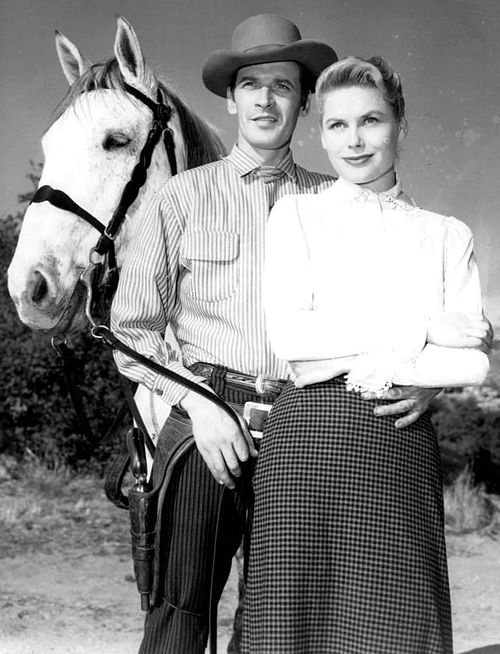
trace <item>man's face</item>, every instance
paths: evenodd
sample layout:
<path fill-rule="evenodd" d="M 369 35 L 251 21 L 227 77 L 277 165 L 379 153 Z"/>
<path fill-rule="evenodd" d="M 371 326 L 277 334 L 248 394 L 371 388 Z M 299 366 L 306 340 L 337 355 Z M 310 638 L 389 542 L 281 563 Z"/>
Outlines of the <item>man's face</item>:
<path fill-rule="evenodd" d="M 228 112 L 238 116 L 238 146 L 250 154 L 256 153 L 267 159 L 287 149 L 292 137 L 300 111 L 301 96 L 300 73 L 299 66 L 294 62 L 273 62 L 244 67 L 238 70 L 233 93 L 228 92 Z"/>

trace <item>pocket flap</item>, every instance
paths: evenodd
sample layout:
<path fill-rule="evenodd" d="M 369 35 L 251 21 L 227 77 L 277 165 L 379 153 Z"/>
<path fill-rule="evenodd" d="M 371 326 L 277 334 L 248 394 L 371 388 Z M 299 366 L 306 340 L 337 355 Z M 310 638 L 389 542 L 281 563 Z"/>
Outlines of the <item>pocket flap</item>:
<path fill-rule="evenodd" d="M 225 261 L 229 262 L 238 258 L 239 254 L 239 234 L 231 232 L 224 232 L 212 230 L 198 230 L 186 232 L 183 237 L 182 250 L 182 257 L 186 259 L 206 261 Z"/>

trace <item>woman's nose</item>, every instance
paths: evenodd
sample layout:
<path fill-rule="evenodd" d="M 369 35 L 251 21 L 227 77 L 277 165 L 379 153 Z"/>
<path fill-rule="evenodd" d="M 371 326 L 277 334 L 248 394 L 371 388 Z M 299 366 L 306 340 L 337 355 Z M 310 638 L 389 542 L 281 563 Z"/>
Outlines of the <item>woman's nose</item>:
<path fill-rule="evenodd" d="M 363 141 L 360 132 L 358 128 L 354 128 L 350 130 L 349 137 L 349 147 L 354 149 L 355 148 L 359 148 L 363 146 Z"/>

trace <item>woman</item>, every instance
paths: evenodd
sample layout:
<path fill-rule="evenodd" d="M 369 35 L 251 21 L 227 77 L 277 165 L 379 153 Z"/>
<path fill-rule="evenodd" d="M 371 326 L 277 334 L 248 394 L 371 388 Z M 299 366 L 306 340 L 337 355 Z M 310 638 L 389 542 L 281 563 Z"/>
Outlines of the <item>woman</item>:
<path fill-rule="evenodd" d="M 482 316 L 481 298 L 470 230 L 459 221 L 419 209 L 403 192 L 395 171 L 399 141 L 405 130 L 404 102 L 399 77 L 381 57 L 365 61 L 350 57 L 329 67 L 318 79 L 316 95 L 322 123 L 322 143 L 340 180 L 319 196 L 288 196 L 277 203 L 269 219 L 265 277 L 265 302 L 270 340 L 277 355 L 289 361 L 296 379 L 286 387 L 269 416 L 254 480 L 256 499 L 244 624 L 244 651 L 254 653 L 424 654 L 452 652 L 451 620 L 443 521 L 442 483 L 439 450 L 428 414 L 404 430 L 397 430 L 391 418 L 374 416 L 374 401 L 366 401 L 360 390 L 377 395 L 395 383 L 437 386 L 482 383 L 489 367 L 483 345 L 488 339 L 488 324 Z"/>

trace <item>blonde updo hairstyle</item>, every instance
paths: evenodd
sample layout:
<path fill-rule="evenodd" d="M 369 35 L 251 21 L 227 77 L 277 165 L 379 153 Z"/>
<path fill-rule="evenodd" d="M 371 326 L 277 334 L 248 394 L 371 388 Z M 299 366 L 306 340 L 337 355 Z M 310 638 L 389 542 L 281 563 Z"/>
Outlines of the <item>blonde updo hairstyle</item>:
<path fill-rule="evenodd" d="M 405 112 L 405 101 L 403 96 L 401 80 L 399 75 L 383 57 L 375 56 L 368 59 L 362 59 L 351 56 L 340 60 L 326 68 L 320 75 L 316 84 L 316 103 L 319 113 L 323 114 L 324 99 L 329 92 L 341 88 L 358 86 L 377 89 L 382 95 L 390 108 L 400 131 L 406 135 L 408 128 Z"/>

